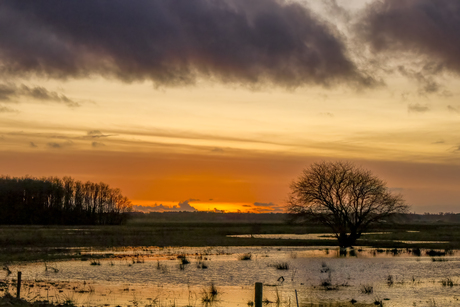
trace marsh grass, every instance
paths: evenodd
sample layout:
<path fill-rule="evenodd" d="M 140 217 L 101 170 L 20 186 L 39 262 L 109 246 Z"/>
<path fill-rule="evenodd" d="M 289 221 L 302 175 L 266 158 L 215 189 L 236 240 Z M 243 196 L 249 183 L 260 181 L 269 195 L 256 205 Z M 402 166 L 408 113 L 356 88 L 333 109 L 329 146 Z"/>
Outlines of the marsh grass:
<path fill-rule="evenodd" d="M 214 283 L 211 283 L 211 284 L 208 290 L 204 289 L 202 291 L 202 302 L 205 303 L 212 303 L 217 300 L 216 299 L 219 292 Z"/>
<path fill-rule="evenodd" d="M 454 282 L 451 278 L 447 277 L 449 278 L 445 278 L 441 280 L 441 282 L 442 286 L 447 287 L 452 287 L 456 284 Z"/>
<path fill-rule="evenodd" d="M 289 263 L 285 262 L 277 262 L 279 263 L 275 263 L 269 264 L 266 266 L 276 268 L 278 270 L 289 270 L 290 266 L 289 267 Z"/>
<path fill-rule="evenodd" d="M 162 215 L 163 219 L 141 219 L 128 221 L 127 225 L 109 226 L 0 226 L 0 263 L 12 261 L 27 261 L 42 260 L 51 261 L 59 259 L 78 259 L 89 256 L 76 249 L 69 252 L 68 247 L 95 247 L 99 248 L 110 247 L 137 246 L 278 246 L 337 246 L 336 240 L 269 240 L 261 238 L 233 238 L 226 235 L 255 233 L 276 234 L 328 233 L 328 228 L 318 225 L 292 224 L 285 223 L 285 216 L 267 216 L 265 220 L 258 221 L 256 233 L 252 221 L 228 221 L 220 220 L 216 222 L 196 220 L 195 215 L 191 214 L 188 219 L 171 221 L 167 219 L 168 215 Z M 460 248 L 460 224 L 419 224 L 401 223 L 402 224 L 381 225 L 371 231 L 380 231 L 389 233 L 372 236 L 367 236 L 360 243 L 361 246 L 373 246 L 378 249 L 389 248 L 405 248 L 420 249 L 425 248 L 446 253 L 447 250 Z M 447 241 L 450 243 L 417 243 L 417 241 Z M 406 240 L 414 243 L 393 242 L 393 240 Z M 218 216 L 223 219 L 229 215 Z M 26 253 L 24 247 L 28 247 Z"/>
<path fill-rule="evenodd" d="M 361 288 L 361 293 L 366 294 L 372 294 L 373 292 L 373 286 L 371 285 L 362 285 Z"/>
<path fill-rule="evenodd" d="M 180 261 L 181 265 L 185 265 L 190 264 L 190 262 L 187 258 L 185 254 L 180 254 L 182 255 L 178 255 L 177 257 Z"/>
<path fill-rule="evenodd" d="M 8 293 L 1 297 L 0 298 L 0 306 L 6 306 L 27 307 L 31 306 L 36 307 L 56 307 L 54 306 L 76 307 L 75 302 L 69 297 L 63 297 L 62 299 L 58 299 L 58 301 L 54 303 L 47 300 L 41 301 L 29 301 L 25 299 L 14 297 Z"/>
<path fill-rule="evenodd" d="M 4 264 L 2 268 L 3 271 L 6 271 L 7 276 L 11 275 L 12 272 L 7 264 Z"/>
<path fill-rule="evenodd" d="M 389 287 L 393 286 L 394 282 L 393 276 L 392 275 L 388 275 L 387 278 L 387 284 Z"/>
<path fill-rule="evenodd" d="M 383 300 L 378 297 L 377 296 L 374 300 L 374 305 L 379 307 L 383 307 Z"/>
<path fill-rule="evenodd" d="M 96 260 L 92 260 L 90 263 L 91 266 L 100 266 L 101 264 L 101 262 L 99 260 L 95 259 Z"/>
<path fill-rule="evenodd" d="M 201 261 L 200 260 L 197 264 L 197 268 L 200 269 L 207 269 L 208 267 L 209 266 L 205 263 Z"/>
<path fill-rule="evenodd" d="M 243 261 L 247 261 L 252 259 L 252 254 L 250 253 L 247 253 L 240 255 L 238 259 Z"/>
<path fill-rule="evenodd" d="M 433 257 L 432 259 L 431 257 L 432 262 L 447 262 L 448 260 L 449 259 L 441 258 L 437 258 Z"/>

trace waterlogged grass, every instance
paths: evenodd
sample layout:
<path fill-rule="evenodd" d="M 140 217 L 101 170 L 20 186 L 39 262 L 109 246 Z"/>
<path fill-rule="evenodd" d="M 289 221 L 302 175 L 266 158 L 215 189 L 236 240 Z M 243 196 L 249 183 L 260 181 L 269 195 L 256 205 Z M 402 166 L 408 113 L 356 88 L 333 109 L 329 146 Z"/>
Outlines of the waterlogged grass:
<path fill-rule="evenodd" d="M 336 246 L 336 240 L 286 240 L 268 239 L 253 237 L 240 238 L 228 237 L 228 235 L 259 234 L 288 234 L 327 233 L 329 229 L 318 225 L 309 226 L 270 221 L 254 223 L 228 221 L 221 223 L 199 223 L 195 221 L 171 222 L 142 220 L 144 221 L 130 221 L 127 225 L 113 226 L 0 226 L 0 263 L 14 261 L 52 260 L 84 257 L 77 249 L 69 251 L 69 248 L 93 247 L 98 249 L 118 247 L 137 246 L 189 246 L 193 247 L 214 246 Z M 397 224 L 395 225 L 382 225 L 369 231 L 381 232 L 383 233 L 365 235 L 358 241 L 357 246 L 370 246 L 383 249 L 392 248 L 396 250 L 409 247 L 415 255 L 421 255 L 420 249 L 438 251 L 433 253 L 429 256 L 442 257 L 446 250 L 460 248 L 460 225 L 440 225 L 424 224 L 405 225 Z M 435 241 L 449 243 L 426 243 Z"/>

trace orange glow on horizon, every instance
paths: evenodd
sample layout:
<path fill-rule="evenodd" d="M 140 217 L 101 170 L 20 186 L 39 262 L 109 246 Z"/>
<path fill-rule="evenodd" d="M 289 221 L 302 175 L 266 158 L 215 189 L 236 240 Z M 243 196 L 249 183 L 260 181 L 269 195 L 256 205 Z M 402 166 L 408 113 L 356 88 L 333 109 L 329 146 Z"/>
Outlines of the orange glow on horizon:
<path fill-rule="evenodd" d="M 240 203 L 209 201 L 205 202 L 192 200 L 192 201 L 177 202 L 165 201 L 132 200 L 133 207 L 133 211 L 146 212 L 166 212 L 191 211 L 179 206 L 186 203 L 198 211 L 209 212 L 238 213 L 238 212 L 245 213 L 271 213 L 269 212 L 277 213 L 284 212 L 277 206 L 273 207 L 268 205 L 263 207 L 257 206 L 253 203 Z"/>

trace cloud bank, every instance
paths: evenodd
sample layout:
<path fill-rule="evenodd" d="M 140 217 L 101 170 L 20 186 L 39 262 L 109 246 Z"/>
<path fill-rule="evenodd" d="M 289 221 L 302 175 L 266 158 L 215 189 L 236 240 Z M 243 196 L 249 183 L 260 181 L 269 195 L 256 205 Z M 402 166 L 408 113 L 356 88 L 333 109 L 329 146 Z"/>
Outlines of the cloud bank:
<path fill-rule="evenodd" d="M 173 0 L 146 0 L 130 1 L 118 0 L 68 1 L 52 0 L 44 2 L 7 0 L 0 2 L 0 68 L 3 75 L 29 76 L 34 75 L 57 79 L 79 78 L 95 75 L 116 78 L 128 82 L 136 80 L 150 80 L 156 85 L 169 85 L 176 86 L 194 84 L 198 78 L 255 86 L 262 84 L 274 84 L 289 88 L 310 84 L 329 85 L 343 83 L 366 86 L 374 81 L 362 73 L 349 58 L 343 41 L 335 28 L 323 21 L 306 7 L 292 1 L 276 0 L 195 0 L 191 1 Z"/>
<path fill-rule="evenodd" d="M 133 208 L 134 211 L 138 211 L 146 213 L 151 212 L 166 212 L 193 211 L 199 211 L 189 204 L 190 203 L 188 202 L 192 200 L 185 200 L 187 201 L 179 202 L 179 204 L 172 207 L 165 206 L 162 204 L 150 206 L 146 206 L 134 205 Z"/>

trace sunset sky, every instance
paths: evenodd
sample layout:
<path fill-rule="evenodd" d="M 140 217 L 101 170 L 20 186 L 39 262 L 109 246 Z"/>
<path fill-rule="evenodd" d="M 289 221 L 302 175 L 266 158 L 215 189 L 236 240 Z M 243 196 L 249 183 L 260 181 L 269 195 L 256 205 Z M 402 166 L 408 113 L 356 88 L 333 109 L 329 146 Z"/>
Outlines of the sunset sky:
<path fill-rule="evenodd" d="M 388 187 L 403 196 L 414 212 L 460 212 L 460 2 L 456 0 L 292 0 L 162 0 L 22 1 L 0 1 L 0 167 L 2 176 L 70 176 L 83 181 L 103 182 L 121 189 L 138 210 L 214 210 L 262 212 L 283 212 L 291 182 L 311 163 L 326 160 L 347 160 L 368 169 L 387 182 Z"/>

